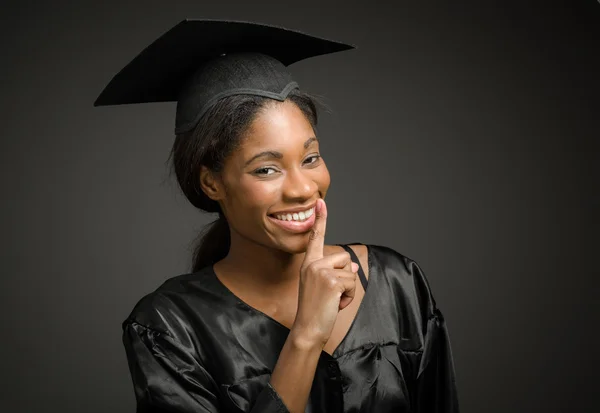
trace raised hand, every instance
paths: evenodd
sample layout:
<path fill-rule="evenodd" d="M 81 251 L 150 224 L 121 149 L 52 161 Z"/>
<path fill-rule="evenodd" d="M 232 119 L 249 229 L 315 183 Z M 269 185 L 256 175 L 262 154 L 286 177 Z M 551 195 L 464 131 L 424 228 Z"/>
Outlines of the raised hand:
<path fill-rule="evenodd" d="M 339 311 L 349 305 L 355 295 L 358 264 L 351 261 L 351 256 L 346 251 L 329 255 L 324 257 L 323 253 L 327 216 L 327 209 L 324 200 L 318 198 L 315 210 L 315 222 L 312 228 L 309 241 L 304 260 L 301 267 L 298 306 L 296 318 L 292 329 L 307 340 L 316 342 L 324 346 L 327 342 L 333 329 Z"/>

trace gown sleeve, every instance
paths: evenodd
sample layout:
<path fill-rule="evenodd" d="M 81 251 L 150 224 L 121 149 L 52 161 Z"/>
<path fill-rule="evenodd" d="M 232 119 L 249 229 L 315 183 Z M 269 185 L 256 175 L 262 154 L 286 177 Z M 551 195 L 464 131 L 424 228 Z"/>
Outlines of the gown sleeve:
<path fill-rule="evenodd" d="M 123 323 L 123 340 L 137 404 L 136 413 L 222 413 L 226 411 L 219 400 L 218 385 L 207 370 L 194 356 L 192 351 L 171 335 L 142 325 L 132 321 Z M 268 384 L 260 393 L 250 413 L 288 413 L 288 410 L 273 387 Z"/>
<path fill-rule="evenodd" d="M 448 329 L 443 314 L 437 306 L 427 279 L 419 265 L 413 261 L 408 265 L 412 270 L 417 293 L 422 321 L 423 341 L 423 352 L 417 375 L 416 398 L 416 413 L 459 413 L 459 406 L 453 357 Z"/>

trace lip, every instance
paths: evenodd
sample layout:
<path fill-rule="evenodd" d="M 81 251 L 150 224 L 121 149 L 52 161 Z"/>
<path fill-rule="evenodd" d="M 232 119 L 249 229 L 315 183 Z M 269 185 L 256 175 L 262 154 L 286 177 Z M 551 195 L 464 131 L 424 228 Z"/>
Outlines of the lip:
<path fill-rule="evenodd" d="M 307 211 L 307 210 L 312 208 L 316 208 L 316 201 L 310 205 L 303 207 L 298 207 L 283 211 L 280 211 L 269 214 L 269 216 L 273 216 L 291 213 L 291 214 L 303 211 Z M 312 212 L 316 212 L 316 210 Z"/>
<path fill-rule="evenodd" d="M 288 231 L 296 233 L 303 233 L 308 231 L 314 225 L 315 221 L 316 213 L 314 212 L 309 218 L 304 221 L 300 222 L 296 221 L 283 221 L 273 217 L 267 214 L 268 219 L 276 225 Z"/>

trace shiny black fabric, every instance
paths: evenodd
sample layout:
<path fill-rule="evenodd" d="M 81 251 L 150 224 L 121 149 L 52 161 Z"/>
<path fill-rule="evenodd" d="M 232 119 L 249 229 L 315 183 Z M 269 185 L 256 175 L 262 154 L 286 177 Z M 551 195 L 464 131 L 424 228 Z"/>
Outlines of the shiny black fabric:
<path fill-rule="evenodd" d="M 218 280 L 211 266 L 198 272 L 174 277 L 140 300 L 123 324 L 123 339 L 135 392 L 138 413 L 176 412 L 185 413 L 248 412 L 287 412 L 285 405 L 268 380 L 289 332 L 288 328 L 261 312 L 242 302 Z M 367 245 L 369 273 L 367 290 L 352 326 L 332 356 L 324 352 L 320 356 L 306 412 L 311 413 L 389 412 L 448 413 L 459 412 L 453 360 L 448 332 L 442 313 L 437 307 L 425 275 L 416 262 L 385 246 Z"/>

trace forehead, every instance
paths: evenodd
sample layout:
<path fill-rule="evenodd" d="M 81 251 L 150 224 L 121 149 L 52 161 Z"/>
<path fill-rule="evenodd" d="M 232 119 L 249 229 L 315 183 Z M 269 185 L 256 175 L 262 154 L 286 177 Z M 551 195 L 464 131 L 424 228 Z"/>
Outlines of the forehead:
<path fill-rule="evenodd" d="M 274 102 L 268 105 L 259 112 L 243 136 L 241 142 L 241 149 L 245 156 L 252 151 L 270 149 L 283 151 L 287 149 L 304 149 L 303 145 L 306 140 L 315 135 L 313 128 L 311 124 L 304 114 L 293 102 L 287 101 L 283 102 Z"/>

